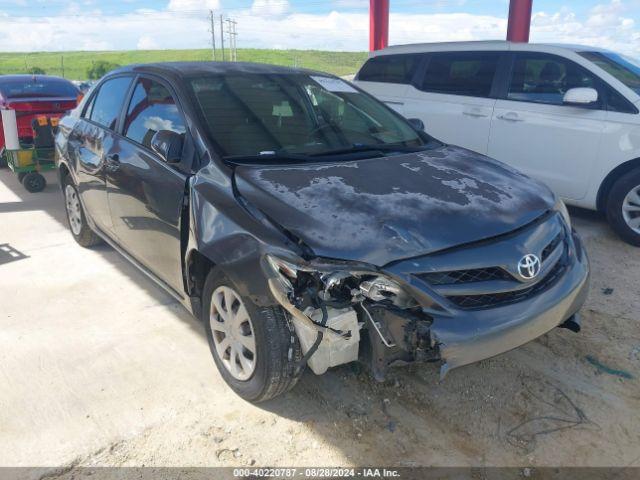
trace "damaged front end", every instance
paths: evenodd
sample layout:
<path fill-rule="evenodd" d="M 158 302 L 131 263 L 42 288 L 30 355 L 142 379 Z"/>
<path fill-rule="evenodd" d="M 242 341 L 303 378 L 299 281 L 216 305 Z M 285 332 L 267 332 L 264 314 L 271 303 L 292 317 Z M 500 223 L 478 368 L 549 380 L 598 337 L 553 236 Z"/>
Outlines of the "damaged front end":
<path fill-rule="evenodd" d="M 313 261 L 291 261 L 267 254 L 265 261 L 270 290 L 277 301 L 289 312 L 304 355 L 300 363 L 308 365 L 315 374 L 323 374 L 328 368 L 359 360 L 369 365 L 375 378 L 382 381 L 388 367 L 395 362 L 434 361 L 439 359 L 438 350 L 430 333 L 432 319 L 400 284 L 388 276 L 373 269 L 345 262 Z"/>

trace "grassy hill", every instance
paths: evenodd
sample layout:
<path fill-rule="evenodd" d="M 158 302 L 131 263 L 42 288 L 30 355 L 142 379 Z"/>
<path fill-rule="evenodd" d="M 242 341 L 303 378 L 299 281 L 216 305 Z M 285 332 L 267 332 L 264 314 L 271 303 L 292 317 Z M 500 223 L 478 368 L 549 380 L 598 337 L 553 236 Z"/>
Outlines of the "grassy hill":
<path fill-rule="evenodd" d="M 48 74 L 62 76 L 64 66 L 64 78 L 80 80 L 87 79 L 87 71 L 95 61 L 103 60 L 123 66 L 132 63 L 144 63 L 166 61 L 211 61 L 211 50 L 200 49 L 198 50 L 145 50 L 123 51 L 79 52 L 0 53 L 0 74 L 24 73 L 30 68 L 39 67 Z M 367 57 L 367 52 L 338 52 L 301 50 L 237 49 L 238 61 L 258 62 L 315 69 L 339 75 L 354 74 Z"/>

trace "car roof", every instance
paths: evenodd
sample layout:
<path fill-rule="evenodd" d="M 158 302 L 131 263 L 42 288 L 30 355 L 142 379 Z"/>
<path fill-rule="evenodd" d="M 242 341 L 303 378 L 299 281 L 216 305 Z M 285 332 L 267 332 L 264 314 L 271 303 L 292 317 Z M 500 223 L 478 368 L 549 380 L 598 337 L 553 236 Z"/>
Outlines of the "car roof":
<path fill-rule="evenodd" d="M 494 40 L 487 41 L 449 42 L 396 45 L 371 53 L 371 56 L 378 56 L 392 54 L 433 52 L 442 51 L 480 51 L 493 50 L 500 51 L 517 50 L 534 51 L 539 50 L 547 52 L 554 51 L 565 51 L 578 52 L 589 51 L 608 52 L 609 50 L 597 47 L 567 44 L 549 43 L 524 43 Z"/>
<path fill-rule="evenodd" d="M 192 77 L 201 75 L 235 73 L 260 74 L 313 74 L 330 75 L 323 72 L 301 68 L 294 68 L 268 64 L 245 62 L 194 62 L 165 62 L 129 65 L 110 72 L 110 75 L 120 73 L 151 73 L 178 78 Z"/>

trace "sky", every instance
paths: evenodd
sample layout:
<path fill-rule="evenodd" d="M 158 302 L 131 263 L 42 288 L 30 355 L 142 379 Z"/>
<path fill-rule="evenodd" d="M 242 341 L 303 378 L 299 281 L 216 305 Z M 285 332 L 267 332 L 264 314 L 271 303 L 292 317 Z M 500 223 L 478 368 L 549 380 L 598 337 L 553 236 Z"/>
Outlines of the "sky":
<path fill-rule="evenodd" d="M 0 51 L 128 50 L 134 49 L 208 48 L 210 44 L 209 10 L 217 17 L 221 14 L 237 21 L 237 47 L 361 51 L 368 49 L 368 0 L 75 0 L 0 0 Z M 577 43 L 608 48 L 640 58 L 640 0 L 534 0 L 531 40 L 535 42 Z M 505 39 L 509 0 L 391 0 L 390 44 L 475 40 Z"/>

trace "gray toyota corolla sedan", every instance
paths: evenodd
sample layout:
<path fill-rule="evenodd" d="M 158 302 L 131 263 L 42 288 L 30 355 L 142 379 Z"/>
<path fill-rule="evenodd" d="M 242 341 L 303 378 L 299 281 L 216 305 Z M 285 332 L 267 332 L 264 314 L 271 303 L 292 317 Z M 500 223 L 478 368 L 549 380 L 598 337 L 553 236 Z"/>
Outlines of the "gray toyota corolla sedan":
<path fill-rule="evenodd" d="M 63 119 L 56 139 L 57 159 L 71 234 L 85 248 L 105 240 L 202 319 L 214 359 L 223 378 L 242 397 L 255 403 L 281 394 L 293 386 L 307 365 L 317 375 L 334 366 L 356 361 L 364 362 L 377 379 L 382 379 L 391 365 L 409 362 L 440 362 L 443 377 L 447 371 L 516 348 L 559 326 L 579 331 L 578 315 L 587 293 L 589 272 L 587 256 L 571 225 L 565 206 L 547 188 L 495 160 L 430 138 L 418 121 L 407 121 L 377 100 L 343 80 L 320 72 L 243 63 L 173 63 L 133 66 L 112 72 L 102 79 L 72 114 Z"/>

